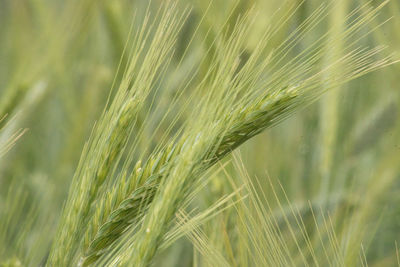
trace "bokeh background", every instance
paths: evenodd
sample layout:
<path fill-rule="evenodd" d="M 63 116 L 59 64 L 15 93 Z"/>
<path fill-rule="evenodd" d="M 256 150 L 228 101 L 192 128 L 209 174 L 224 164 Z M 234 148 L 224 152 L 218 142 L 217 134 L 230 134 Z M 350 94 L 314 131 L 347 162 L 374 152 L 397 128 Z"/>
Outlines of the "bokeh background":
<path fill-rule="evenodd" d="M 119 65 L 125 66 L 126 58 L 121 59 L 131 28 L 140 25 L 147 8 L 155 15 L 161 0 L 146 1 L 138 0 L 73 0 L 65 1 L 43 0 L 0 0 L 0 116 L 5 118 L 1 121 L 0 144 L 4 148 L 8 139 L 20 129 L 28 129 L 12 148 L 0 157 L 0 262 L 37 266 L 46 258 L 68 190 L 84 144 L 107 101 L 114 79 L 117 85 L 122 76 L 117 71 Z M 237 177 L 244 176 L 235 166 L 239 160 L 250 179 L 257 179 L 257 190 L 262 191 L 275 213 L 267 216 L 281 216 L 285 214 L 293 221 L 293 206 L 302 218 L 312 241 L 316 230 L 311 210 L 315 211 L 317 217 L 325 214 L 339 251 L 347 266 L 361 265 L 363 257 L 372 266 L 397 266 L 396 243 L 400 244 L 400 64 L 395 64 L 360 78 L 325 94 L 321 99 L 243 145 L 235 154 L 236 160 L 227 159 L 226 172 L 218 173 L 201 195 L 196 205 L 205 206 L 233 190 L 226 176 Z M 297 1 L 255 0 L 201 0 L 186 0 L 179 3 L 181 9 L 189 5 L 192 10 L 180 33 L 167 82 L 172 89 L 187 77 L 193 67 L 199 65 L 209 46 L 214 50 L 212 39 L 222 28 L 234 25 L 238 16 L 254 6 L 259 13 L 245 48 L 250 54 L 261 32 L 271 24 L 277 23 L 273 14 L 285 11 L 286 6 Z M 389 51 L 400 52 L 400 1 L 391 0 L 368 27 L 375 30 L 359 42 L 366 46 L 387 45 Z M 296 49 L 300 52 L 330 27 L 334 29 L 333 34 L 339 34 L 347 26 L 342 23 L 349 12 L 355 8 L 367 9 L 378 5 L 383 1 L 342 0 L 328 2 L 330 11 L 327 24 L 317 25 L 312 35 L 302 39 Z M 183 238 L 159 256 L 154 266 L 191 266 L 195 255 L 191 241 Z M 299 3 L 298 10 L 275 38 L 271 46 L 279 44 L 317 8 L 321 5 L 322 1 L 311 0 Z M 183 57 L 183 52 L 203 15 L 204 19 L 180 69 L 172 71 Z M 205 233 L 216 231 L 216 222 L 204 226 Z M 341 44 L 332 44 L 331 51 L 340 54 Z M 273 195 L 275 191 L 283 201 L 281 208 Z M 207 60 L 201 63 L 200 71 L 207 72 Z M 226 223 L 229 213 L 216 218 Z M 198 41 L 207 34 L 209 40 Z M 172 97 L 177 93 L 172 91 L 168 94 Z M 308 246 L 306 241 L 299 246 Z"/>

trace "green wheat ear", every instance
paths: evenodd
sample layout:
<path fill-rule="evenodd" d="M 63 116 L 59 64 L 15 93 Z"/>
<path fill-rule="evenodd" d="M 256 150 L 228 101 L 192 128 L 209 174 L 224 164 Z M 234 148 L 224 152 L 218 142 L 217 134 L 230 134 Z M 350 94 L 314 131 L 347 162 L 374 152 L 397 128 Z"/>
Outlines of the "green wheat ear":
<path fill-rule="evenodd" d="M 208 70 L 200 76 L 189 99 L 196 99 L 193 109 L 178 131 L 178 135 L 160 149 L 161 145 L 147 158 L 143 158 L 144 165 L 139 161 L 132 170 L 132 159 L 127 159 L 123 164 L 119 164 L 125 151 L 137 147 L 129 144 L 132 130 L 136 127 L 136 117 L 143 111 L 150 94 L 166 73 L 167 65 L 172 61 L 174 45 L 187 15 L 186 11 L 180 14 L 177 5 L 169 3 L 158 11 L 156 21 L 151 24 L 147 13 L 143 25 L 134 36 L 128 67 L 111 103 L 101 116 L 83 152 L 71 186 L 68 198 L 46 266 L 57 266 L 107 264 L 114 260 L 123 265 L 147 266 L 152 260 L 177 209 L 182 205 L 198 177 L 239 146 L 264 130 L 277 124 L 297 110 L 310 104 L 326 91 L 374 70 L 387 66 L 393 62 L 389 56 L 376 60 L 383 48 L 367 49 L 359 48 L 353 37 L 363 31 L 363 26 L 374 18 L 381 7 L 372 9 L 361 17 L 348 16 L 350 28 L 337 38 L 348 44 L 344 55 L 327 66 L 321 64 L 329 47 L 329 35 L 323 35 L 308 47 L 290 58 L 299 43 L 309 33 L 326 17 L 328 8 L 318 8 L 289 38 L 274 49 L 269 47 L 272 37 L 281 28 L 281 24 L 265 32 L 244 62 L 240 60 L 246 43 L 247 31 L 254 24 L 253 9 L 241 17 L 225 36 L 217 35 L 213 43 L 215 51 L 210 57 Z M 342 71 L 338 73 L 331 71 L 340 67 Z"/>
<path fill-rule="evenodd" d="M 127 1 L 91 0 L 0 0 L 0 266 L 181 266 L 368 266 L 400 266 L 398 231 L 397 217 L 400 211 L 399 157 L 400 153 L 399 64 L 342 86 L 347 82 L 395 62 L 382 44 L 400 50 L 400 0 L 391 0 L 386 9 L 380 9 L 389 1 L 357 0 L 292 1 L 268 0 L 177 0 Z M 299 114 L 276 129 L 270 129 L 295 113 Z M 325 99 L 298 113 L 323 95 Z M 254 137 L 241 151 L 232 152 Z M 280 183 L 281 190 L 274 190 L 275 183 Z M 244 162 L 236 165 L 238 157 L 243 157 Z M 269 133 L 254 138 L 267 129 Z"/>
<path fill-rule="evenodd" d="M 112 182 L 112 171 L 117 166 L 136 121 L 136 116 L 143 106 L 151 90 L 171 58 L 171 51 L 186 13 L 176 14 L 176 4 L 170 4 L 165 3 L 165 7 L 159 10 L 160 19 L 152 24 L 148 22 L 147 14 L 142 27 L 133 38 L 133 45 L 129 65 L 113 100 L 108 109 L 104 111 L 85 147 L 73 179 L 69 195 L 47 265 L 52 266 L 67 266 L 76 260 L 76 254 L 82 244 L 82 235 L 92 214 L 91 210 L 97 208 L 96 201 L 106 190 L 107 184 Z M 151 33 L 155 34 L 150 38 Z"/>
<path fill-rule="evenodd" d="M 86 266 L 97 260 L 113 242 L 117 240 L 130 225 L 138 223 L 139 219 L 146 213 L 149 204 L 153 199 L 162 177 L 164 177 L 169 164 L 178 151 L 182 150 L 182 141 L 181 143 L 164 150 L 148 160 L 143 166 L 137 166 L 129 180 L 136 181 L 140 184 L 145 183 L 136 189 L 126 198 L 121 203 L 118 208 L 111 212 L 106 221 L 98 230 L 94 239 L 90 244 L 85 256 L 81 261 L 82 266 Z M 270 97 L 265 103 L 260 103 L 259 106 L 263 106 L 265 110 L 260 110 L 256 108 L 253 112 L 248 112 L 241 121 L 236 122 L 227 132 L 224 137 L 211 147 L 215 147 L 215 153 L 210 154 L 210 157 L 204 159 L 204 169 L 208 169 L 230 152 L 250 138 L 259 133 L 264 129 L 274 123 L 273 121 L 286 112 L 292 107 L 297 96 L 294 92 L 286 94 L 274 98 Z M 228 121 L 229 117 L 224 120 Z"/>
<path fill-rule="evenodd" d="M 260 51 L 256 51 L 244 65 L 239 72 L 222 70 L 224 76 L 218 76 L 218 71 L 215 77 L 228 78 L 227 83 L 210 82 L 210 95 L 214 93 L 220 97 L 219 102 L 199 108 L 199 114 L 203 114 L 203 126 L 198 128 L 206 128 L 214 122 L 217 128 L 221 127 L 214 137 L 210 136 L 211 143 L 206 144 L 208 152 L 199 152 L 203 155 L 194 168 L 204 171 L 209 168 L 241 144 L 264 130 L 278 123 L 297 109 L 312 102 L 324 92 L 321 87 L 329 89 L 361 75 L 392 63 L 390 59 L 386 58 L 381 61 L 373 61 L 372 56 L 380 52 L 380 49 L 365 51 L 360 54 L 358 50 L 349 53 L 327 68 L 321 70 L 313 66 L 323 56 L 325 44 L 330 40 L 326 40 L 321 44 L 317 43 L 306 52 L 303 61 L 293 61 L 272 75 L 272 81 L 262 84 L 262 72 L 258 67 L 263 66 L 262 70 L 267 69 L 268 64 L 274 65 L 267 60 L 262 61 Z M 115 209 L 104 212 L 99 210 L 92 219 L 93 224 L 86 239 L 91 240 L 80 262 L 84 266 L 89 265 L 112 251 L 112 246 L 127 230 L 131 226 L 140 225 L 141 221 L 148 216 L 154 217 L 150 210 L 155 195 L 160 194 L 159 189 L 161 185 L 168 182 L 171 168 L 180 157 L 187 139 L 183 138 L 177 143 L 170 143 L 168 148 L 156 154 L 150 156 L 144 165 L 138 164 L 126 183 L 121 183 L 113 189 L 109 199 L 104 202 L 114 202 Z M 290 80 L 286 81 L 279 75 L 285 76 L 285 72 L 292 73 L 296 77 L 302 77 L 294 85 L 287 85 Z M 325 73 L 339 66 L 345 66 L 343 74 L 324 77 Z M 230 39 L 226 48 L 228 52 L 231 45 L 239 48 L 240 36 L 238 40 Z M 152 257 L 145 255 L 142 259 L 137 258 L 129 260 L 140 265 Z M 242 93 L 247 96 L 237 103 L 231 100 Z M 222 58 L 221 61 L 232 62 L 232 54 L 226 53 L 230 58 Z M 346 32 L 347 36 L 355 32 L 358 28 L 352 28 Z M 222 106 L 222 113 L 215 112 L 216 106 Z M 153 228 L 153 227 L 144 228 L 144 241 L 148 233 L 147 229 Z M 158 238 L 150 240 L 156 248 Z M 244 23 L 239 25 L 237 32 L 241 32 L 239 28 L 246 28 Z M 214 119 L 210 116 L 204 114 L 209 114 L 213 112 L 217 114 Z M 154 247 L 148 250 L 150 255 L 156 251 Z M 133 251 L 132 258 L 140 252 Z M 201 138 L 208 138 L 203 131 Z M 211 97 L 206 96 L 204 100 L 209 101 Z M 146 254 L 144 247 L 139 250 Z M 125 192 L 125 196 L 121 198 L 121 192 Z M 171 206 L 165 209 L 176 210 Z M 370 15 L 376 13 L 377 9 L 372 11 Z M 318 14 L 313 18 L 318 21 Z M 274 86 L 283 88 L 277 90 Z M 180 196 L 179 190 L 175 195 Z M 188 135 L 195 134 L 188 131 Z M 252 95 L 252 90 L 257 94 Z M 142 227 L 147 227 L 145 222 Z M 155 225 L 154 229 L 160 229 Z"/>

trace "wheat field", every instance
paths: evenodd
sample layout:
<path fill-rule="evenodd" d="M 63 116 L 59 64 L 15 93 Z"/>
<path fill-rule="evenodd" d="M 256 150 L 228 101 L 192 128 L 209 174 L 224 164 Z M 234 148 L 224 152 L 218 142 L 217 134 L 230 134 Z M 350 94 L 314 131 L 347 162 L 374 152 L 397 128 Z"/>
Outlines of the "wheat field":
<path fill-rule="evenodd" d="M 0 267 L 37 266 L 160 266 L 165 267 L 240 266 L 400 266 L 400 38 L 400 2 L 373 0 L 113 0 L 0 0 Z"/>

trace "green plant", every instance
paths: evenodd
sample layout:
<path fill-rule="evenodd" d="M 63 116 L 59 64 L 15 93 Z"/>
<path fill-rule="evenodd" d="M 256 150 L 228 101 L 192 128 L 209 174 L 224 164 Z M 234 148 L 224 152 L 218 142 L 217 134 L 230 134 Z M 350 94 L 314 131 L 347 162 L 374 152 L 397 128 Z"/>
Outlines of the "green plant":
<path fill-rule="evenodd" d="M 220 183 L 220 188 L 210 194 L 210 207 L 221 207 L 227 200 L 218 201 L 212 206 L 212 199 L 223 199 L 227 190 L 230 200 L 235 199 L 224 211 L 236 210 L 237 214 L 225 218 L 239 223 L 240 230 L 230 229 L 230 225 L 216 208 L 207 209 L 192 219 L 185 209 L 206 194 L 195 190 L 208 175 L 214 177 L 216 167 L 223 163 L 235 149 L 315 102 L 325 93 L 355 79 L 397 62 L 392 55 L 386 55 L 384 46 L 370 46 L 370 39 L 378 29 L 371 29 L 387 2 L 374 7 L 367 3 L 346 14 L 346 4 L 329 3 L 318 6 L 299 23 L 294 22 L 304 10 L 302 5 L 287 3 L 272 16 L 269 24 L 264 23 L 263 16 L 242 1 L 230 9 L 220 24 L 209 26 L 214 3 L 210 3 L 201 14 L 202 4 L 195 3 L 192 11 L 171 0 L 158 7 L 158 2 L 138 7 L 129 30 L 123 17 L 128 15 L 129 5 L 121 2 L 96 4 L 85 0 L 79 7 L 76 23 L 84 21 L 84 10 L 97 9 L 105 16 L 106 27 L 100 27 L 100 38 L 111 36 L 109 68 L 118 68 L 114 81 L 105 76 L 105 83 L 112 88 L 109 94 L 93 93 L 99 96 L 99 117 L 80 156 L 71 149 L 47 167 L 49 176 L 60 176 L 54 182 L 55 191 L 66 193 L 59 187 L 68 184 L 68 176 L 77 165 L 56 231 L 53 219 L 50 227 L 53 234 L 43 243 L 51 244 L 49 255 L 40 261 L 48 266 L 147 266 L 157 261 L 158 251 L 169 249 L 180 236 L 187 235 L 195 250 L 193 264 L 198 251 L 211 260 L 200 261 L 205 265 L 262 265 L 330 264 L 335 265 L 354 264 L 353 251 L 342 251 L 336 236 L 348 231 L 341 241 L 357 251 L 363 235 L 339 224 L 336 230 L 324 212 L 312 216 L 313 222 L 302 222 L 310 217 L 290 209 L 298 229 L 293 229 L 282 206 L 277 211 L 285 222 L 278 224 L 271 208 L 264 210 L 268 198 L 261 200 L 248 175 L 238 183 L 245 183 L 245 195 L 232 180 L 230 170 L 224 170 L 228 175 L 214 179 Z M 358 173 L 353 164 L 339 165 L 335 152 L 341 132 L 339 114 L 340 97 L 336 94 L 335 101 L 323 105 L 324 114 L 321 135 L 324 146 L 321 165 L 316 168 L 323 176 L 313 175 L 320 197 L 329 196 L 323 203 L 342 203 L 331 200 L 330 184 L 340 166 Z M 371 191 L 372 199 L 377 199 L 392 185 L 397 170 L 390 161 L 387 176 L 381 186 Z M 80 136 L 85 136 L 80 123 L 66 124 L 76 127 L 76 136 L 59 133 L 74 147 L 82 146 Z M 214 220 L 223 226 L 226 236 L 217 238 L 220 234 L 212 230 L 206 235 L 199 231 L 201 225 Z M 66 103 L 66 114 L 73 120 L 87 122 L 91 116 L 82 116 Z M 79 31 L 54 43 L 54 47 L 64 47 L 83 32 Z M 96 32 L 87 23 L 84 29 L 93 34 L 80 46 L 89 48 Z M 66 90 L 59 97 L 78 101 L 80 93 Z M 37 258 L 24 256 L 30 245 L 15 257 L 32 264 Z M 361 221 L 367 221 L 369 210 L 365 209 L 365 213 L 347 212 Z M 309 233 L 308 226 L 318 232 L 322 221 L 325 229 L 322 237 Z M 323 254 L 315 247 L 327 240 L 330 247 Z M 46 58 L 45 66 L 60 57 L 51 52 Z M 124 30 L 129 37 L 123 49 L 120 37 Z M 28 190 L 35 196 L 38 185 L 27 184 Z M 287 193 L 271 190 L 276 200 Z M 68 81 L 61 66 L 56 75 Z M 222 240 L 231 250 L 220 250 Z M 288 235 L 297 247 L 286 244 Z M 328 12 L 335 5 L 340 9 L 337 13 Z M 81 51 L 79 45 L 73 45 L 77 56 Z M 11 254 L 5 264 L 16 262 Z M 277 157 L 274 161 L 276 168 L 282 165 Z M 87 56 L 88 60 L 97 56 L 95 51 Z M 370 188 L 366 179 L 360 188 Z M 337 186 L 338 190 L 347 190 L 343 183 Z M 231 238 L 238 238 L 238 247 L 232 243 Z M 42 69 L 31 77 L 41 76 Z M 96 113 L 94 108 L 81 110 Z M 50 87 L 57 82 L 49 78 Z M 358 147 L 357 135 L 352 141 Z M 67 172 L 61 168 L 66 161 Z M 39 211 L 44 216 L 50 216 L 44 211 Z M 319 238 L 316 243 L 310 237 Z M 63 198 L 58 196 L 60 206 Z M 12 196 L 6 203 L 13 202 Z"/>

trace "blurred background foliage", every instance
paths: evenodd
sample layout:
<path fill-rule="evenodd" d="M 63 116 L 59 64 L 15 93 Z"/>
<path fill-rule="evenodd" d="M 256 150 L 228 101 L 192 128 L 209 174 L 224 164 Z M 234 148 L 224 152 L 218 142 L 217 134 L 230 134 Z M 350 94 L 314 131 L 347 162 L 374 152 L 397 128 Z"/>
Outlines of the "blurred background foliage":
<path fill-rule="evenodd" d="M 127 60 L 123 53 L 131 27 L 139 27 L 148 8 L 154 15 L 162 0 L 154 0 L 150 3 L 140 0 L 76 0 L 64 1 L 42 0 L 0 0 L 0 117 L 7 115 L 1 122 L 0 143 L 2 148 L 18 129 L 29 129 L 11 150 L 0 158 L 0 261 L 6 266 L 36 266 L 46 259 L 67 192 L 85 141 L 107 102 L 114 79 L 118 83 Z M 229 160 L 224 172 L 216 172 L 210 184 L 197 196 L 195 205 L 206 207 L 222 196 L 235 189 L 232 185 L 233 180 L 240 185 L 245 175 L 257 180 L 255 191 L 264 195 L 272 210 L 264 215 L 280 218 L 286 214 L 290 223 L 296 219 L 290 207 L 295 207 L 304 222 L 307 233 L 319 252 L 313 209 L 317 223 L 324 223 L 323 215 L 329 216 L 329 227 L 335 235 L 326 230 L 327 236 L 334 239 L 343 261 L 333 265 L 362 266 L 364 256 L 360 257 L 360 247 L 369 266 L 397 266 L 396 243 L 400 243 L 400 90 L 400 65 L 396 64 L 358 79 L 341 88 L 329 92 L 320 100 L 271 129 L 247 142 L 235 155 L 236 160 Z M 166 106 L 178 91 L 179 85 L 194 73 L 194 66 L 200 66 L 200 72 L 207 72 L 207 58 L 218 52 L 218 45 L 213 42 L 213 37 L 223 29 L 229 32 L 238 17 L 253 6 L 260 14 L 251 29 L 245 50 L 251 52 L 255 46 L 259 35 L 271 24 L 281 22 L 270 19 L 275 12 L 284 14 L 287 7 L 297 1 L 259 0 L 188 0 L 180 2 L 181 7 L 190 6 L 192 10 L 179 36 L 175 55 L 161 88 L 173 88 L 159 101 Z M 366 46 L 387 45 L 390 51 L 400 51 L 400 2 L 391 0 L 377 17 L 372 28 L 391 18 L 362 41 Z M 347 26 L 342 23 L 349 12 L 361 4 L 365 9 L 377 5 L 382 1 L 342 0 L 330 2 L 329 25 L 317 25 L 314 36 L 302 39 L 296 49 L 300 51 L 325 32 L 327 27 L 332 27 L 332 34 L 339 34 Z M 222 254 L 230 256 L 228 243 L 236 244 L 234 237 L 220 237 L 221 232 L 235 232 L 240 224 L 228 209 L 204 225 L 203 232 Z M 196 242 L 189 238 L 180 240 L 159 256 L 154 266 L 190 266 L 202 262 L 197 252 L 193 252 Z M 278 45 L 322 3 L 317 0 L 298 1 L 299 9 L 271 43 L 271 47 Z M 342 44 L 332 42 L 332 55 L 326 55 L 328 62 L 343 49 Z M 157 124 L 156 120 L 146 129 L 151 135 Z M 294 249 L 293 259 L 303 265 L 297 257 L 300 250 Z M 168 126 L 168 120 L 159 129 L 159 137 Z M 280 207 L 273 191 L 285 203 Z M 241 262 L 231 261 L 230 266 L 242 266 Z M 189 43 L 194 31 L 199 31 L 193 41 Z M 284 222 L 281 231 L 290 231 Z M 138 146 L 144 152 L 153 148 Z M 158 117 L 162 118 L 164 110 L 160 109 Z M 323 242 L 333 244 L 328 237 Z M 146 118 L 143 113 L 138 123 Z M 205 21 L 197 27 L 203 16 Z M 306 248 L 306 241 L 299 245 Z"/>

